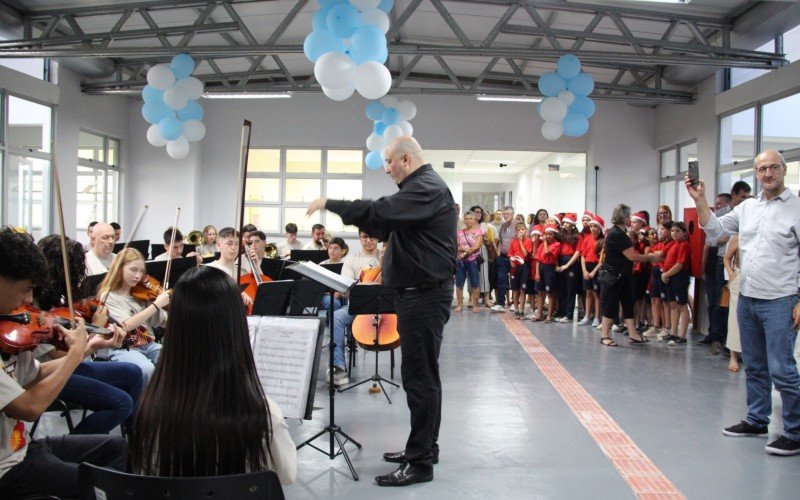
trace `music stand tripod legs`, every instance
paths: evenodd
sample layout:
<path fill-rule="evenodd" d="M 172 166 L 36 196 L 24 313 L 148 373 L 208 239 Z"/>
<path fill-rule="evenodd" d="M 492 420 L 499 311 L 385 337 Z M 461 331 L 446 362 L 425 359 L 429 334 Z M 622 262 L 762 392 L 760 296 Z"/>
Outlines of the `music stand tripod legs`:
<path fill-rule="evenodd" d="M 373 349 L 375 353 L 375 372 L 371 377 L 354 384 L 350 385 L 343 389 L 339 389 L 339 392 L 344 392 L 371 381 L 373 382 L 373 388 L 375 388 L 379 385 L 383 393 L 389 404 L 393 404 L 387 393 L 383 384 L 383 381 L 397 388 L 400 388 L 398 384 L 382 377 L 379 373 L 378 363 L 379 361 L 379 315 L 375 313 L 374 318 L 375 337 L 373 345 Z M 371 390 L 370 392 L 375 392 Z"/>
<path fill-rule="evenodd" d="M 348 466 L 354 480 L 358 481 L 359 477 L 354 468 L 345 447 L 348 441 L 351 442 L 361 449 L 362 445 L 344 432 L 339 426 L 335 424 L 335 418 L 334 403 L 336 390 L 334 384 L 334 356 L 333 351 L 335 347 L 333 339 L 332 327 L 330 332 L 329 353 L 329 409 L 329 425 L 319 432 L 297 446 L 298 450 L 304 446 L 307 445 L 317 450 L 326 455 L 332 460 L 339 455 L 343 456 Z M 325 451 L 311 443 L 326 433 L 329 435 L 329 451 Z M 329 317 L 332 321 L 334 310 L 334 290 L 329 290 L 330 298 L 330 304 L 328 310 Z M 338 443 L 339 447 L 337 452 L 334 447 L 334 442 Z"/>

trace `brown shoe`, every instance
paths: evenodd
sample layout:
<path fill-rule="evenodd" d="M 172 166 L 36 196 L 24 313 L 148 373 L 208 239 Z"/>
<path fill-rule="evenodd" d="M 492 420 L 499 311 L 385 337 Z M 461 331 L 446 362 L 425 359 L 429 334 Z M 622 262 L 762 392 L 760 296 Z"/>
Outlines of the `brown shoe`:
<path fill-rule="evenodd" d="M 710 351 L 711 355 L 719 355 L 722 347 L 720 342 L 719 341 L 715 341 L 711 344 Z"/>

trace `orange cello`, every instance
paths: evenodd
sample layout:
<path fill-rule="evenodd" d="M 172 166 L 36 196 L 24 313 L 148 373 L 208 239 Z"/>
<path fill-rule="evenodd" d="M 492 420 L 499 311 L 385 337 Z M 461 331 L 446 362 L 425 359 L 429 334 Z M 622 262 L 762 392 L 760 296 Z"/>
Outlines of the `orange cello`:
<path fill-rule="evenodd" d="M 246 259 L 251 272 L 239 277 L 239 285 L 247 285 L 243 292 L 253 301 L 246 308 L 247 315 L 251 315 L 258 287 L 263 283 L 272 281 L 271 278 L 261 273 L 261 271 L 251 257 L 249 253 L 249 245 L 244 243 L 244 251 L 243 255 Z"/>

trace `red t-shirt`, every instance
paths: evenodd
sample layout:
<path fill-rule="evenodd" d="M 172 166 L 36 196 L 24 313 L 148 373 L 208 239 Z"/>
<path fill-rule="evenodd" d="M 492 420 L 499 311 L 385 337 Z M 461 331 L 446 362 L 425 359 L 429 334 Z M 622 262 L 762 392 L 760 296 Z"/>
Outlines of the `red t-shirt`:
<path fill-rule="evenodd" d="M 532 259 L 533 243 L 531 239 L 527 237 L 525 237 L 522 242 L 522 246 L 525 250 L 527 255 L 523 256 L 522 249 L 518 238 L 513 239 L 509 247 L 509 253 L 508 251 L 509 258 L 516 257 L 522 258 L 524 262 L 528 262 Z M 516 262 L 515 259 L 511 259 L 511 263 L 512 269 L 524 264 L 522 263 Z"/>
<path fill-rule="evenodd" d="M 582 239 L 581 243 L 580 252 L 586 263 L 595 263 L 599 262 L 599 256 L 596 250 L 597 245 L 597 241 L 593 235 L 588 235 Z"/>
<path fill-rule="evenodd" d="M 683 269 L 688 270 L 691 256 L 691 249 L 688 240 L 681 240 L 673 243 L 667 251 L 664 263 L 664 271 L 667 271 L 673 267 L 678 263 L 683 263 Z"/>
<path fill-rule="evenodd" d="M 560 242 L 559 249 L 559 256 L 565 256 L 572 257 L 579 247 L 580 239 L 574 247 L 570 242 L 564 241 Z"/>
<path fill-rule="evenodd" d="M 670 248 L 674 245 L 675 241 L 671 239 L 660 243 L 661 246 L 659 250 L 666 255 L 669 251 Z M 665 271 L 665 261 L 661 260 L 658 265 L 662 272 Z"/>
<path fill-rule="evenodd" d="M 545 246 L 544 241 L 540 244 L 535 257 L 541 264 L 550 265 L 557 265 L 557 256 L 560 250 L 560 243 L 556 241 L 548 244 L 547 253 L 545 253 Z"/>

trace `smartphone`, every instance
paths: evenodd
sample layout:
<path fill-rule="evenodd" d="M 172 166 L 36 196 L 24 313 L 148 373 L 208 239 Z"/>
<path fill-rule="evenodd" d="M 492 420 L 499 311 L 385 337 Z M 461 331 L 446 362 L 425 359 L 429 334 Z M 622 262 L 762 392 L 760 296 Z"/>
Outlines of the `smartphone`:
<path fill-rule="evenodd" d="M 688 176 L 691 180 L 691 185 L 695 187 L 699 185 L 699 164 L 697 160 L 693 161 L 688 161 Z"/>

